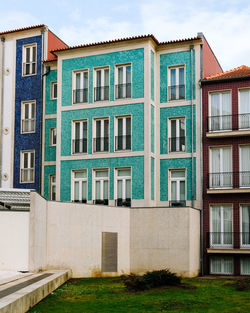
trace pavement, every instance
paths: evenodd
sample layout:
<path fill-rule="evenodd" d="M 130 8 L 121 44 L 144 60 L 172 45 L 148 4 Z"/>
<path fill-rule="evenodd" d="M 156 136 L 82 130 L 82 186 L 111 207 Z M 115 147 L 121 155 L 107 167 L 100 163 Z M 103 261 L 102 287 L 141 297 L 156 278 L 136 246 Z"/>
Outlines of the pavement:
<path fill-rule="evenodd" d="M 0 286 L 7 283 L 20 279 L 24 277 L 26 277 L 32 275 L 32 273 L 24 273 L 13 271 L 0 271 Z"/>

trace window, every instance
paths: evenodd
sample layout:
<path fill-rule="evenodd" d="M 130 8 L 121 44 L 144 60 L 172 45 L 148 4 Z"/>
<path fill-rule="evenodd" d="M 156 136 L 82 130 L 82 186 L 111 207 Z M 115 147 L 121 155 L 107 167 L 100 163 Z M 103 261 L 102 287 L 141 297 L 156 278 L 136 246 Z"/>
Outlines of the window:
<path fill-rule="evenodd" d="M 233 177 L 232 168 L 232 151 L 231 147 L 224 147 L 222 148 L 210 148 L 210 164 L 209 183 L 209 187 L 212 188 L 232 188 Z"/>
<path fill-rule="evenodd" d="M 87 201 L 87 170 L 82 170 L 80 171 L 74 171 L 73 174 L 73 201 L 75 202 L 79 202 L 86 203 Z"/>
<path fill-rule="evenodd" d="M 74 121 L 73 124 L 73 137 L 74 139 L 72 141 L 72 152 L 73 154 L 80 153 L 87 153 L 87 121 L 85 120 L 81 121 Z"/>
<path fill-rule="evenodd" d="M 212 247 L 216 246 L 223 247 L 232 247 L 233 242 L 232 223 L 232 206 L 228 205 L 212 205 L 210 208 L 210 227 L 211 231 L 210 236 L 210 246 Z"/>
<path fill-rule="evenodd" d="M 240 176 L 239 174 L 240 180 L 240 187 L 250 187 L 250 146 L 244 145 L 245 146 L 240 146 Z"/>
<path fill-rule="evenodd" d="M 109 150 L 109 120 L 107 119 L 97 119 L 99 120 L 95 120 L 95 138 L 93 139 L 94 147 L 94 152 L 108 152 Z"/>
<path fill-rule="evenodd" d="M 95 170 L 94 173 L 95 192 L 95 198 L 94 203 L 97 204 L 101 204 L 108 205 L 108 190 L 109 186 L 108 185 L 109 181 L 108 174 L 108 170 L 102 169 L 104 170 Z"/>
<path fill-rule="evenodd" d="M 232 107 L 231 102 L 231 92 L 222 92 L 218 93 L 214 93 L 210 94 L 209 98 L 210 102 L 210 110 L 209 119 L 208 123 L 209 131 L 217 131 L 232 130 L 232 115 L 231 111 Z"/>
<path fill-rule="evenodd" d="M 23 76 L 33 75 L 36 74 L 36 61 L 37 57 L 36 52 L 36 44 L 31 44 L 33 45 L 24 46 L 23 49 Z"/>
<path fill-rule="evenodd" d="M 186 149 L 185 144 L 185 119 L 183 118 L 180 118 L 176 119 L 171 119 L 170 122 L 170 130 L 169 147 L 169 151 L 172 152 L 185 152 Z"/>
<path fill-rule="evenodd" d="M 103 68 L 105 69 L 97 69 L 95 72 L 95 101 L 98 101 L 109 100 L 109 69 L 107 68 Z"/>
<path fill-rule="evenodd" d="M 168 90 L 169 94 L 169 100 L 180 100 L 185 99 L 185 75 L 184 66 L 181 67 L 169 68 L 169 86 Z"/>
<path fill-rule="evenodd" d="M 233 273 L 233 258 L 231 257 L 223 256 L 225 257 L 217 256 L 219 257 L 215 256 L 211 258 L 210 266 L 210 270 L 211 274 L 219 274 L 232 275 Z"/>
<path fill-rule="evenodd" d="M 131 206 L 131 169 L 129 168 L 125 169 L 117 169 L 116 172 L 117 178 L 116 176 L 117 184 L 117 206 Z"/>
<path fill-rule="evenodd" d="M 123 150 L 131 150 L 131 117 L 117 117 L 116 121 L 117 123 L 117 135 L 115 139 L 115 149 L 116 151 Z"/>
<path fill-rule="evenodd" d="M 50 187 L 49 200 L 51 200 L 55 201 L 56 199 L 56 175 L 50 175 L 49 180 L 50 178 Z"/>
<path fill-rule="evenodd" d="M 171 170 L 170 173 L 171 194 L 170 206 L 186 206 L 186 205 L 185 198 L 186 200 L 185 191 L 185 170 Z"/>
<path fill-rule="evenodd" d="M 244 90 L 240 90 L 239 93 L 239 129 L 249 129 L 250 127 L 250 89 L 246 89 Z"/>
<path fill-rule="evenodd" d="M 248 204 L 246 205 L 241 205 L 241 235 L 242 233 L 241 240 L 241 246 L 245 247 L 249 247 L 250 245 L 250 205 Z"/>
<path fill-rule="evenodd" d="M 116 99 L 129 98 L 131 98 L 131 65 L 124 65 L 122 66 L 117 66 L 116 71 L 117 71 L 116 82 L 117 80 L 116 89 Z"/>
<path fill-rule="evenodd" d="M 88 71 L 82 71 L 78 72 L 75 72 L 74 75 L 74 81 L 73 83 L 75 87 L 74 86 L 73 95 L 73 103 L 87 103 L 88 101 Z"/>
<path fill-rule="evenodd" d="M 56 146 L 56 128 L 51 128 L 50 131 L 50 146 Z"/>
<path fill-rule="evenodd" d="M 22 104 L 22 111 L 21 116 L 22 114 L 21 132 L 24 133 L 31 133 L 35 132 L 35 128 L 36 120 L 35 121 L 36 113 L 36 106 L 35 102 L 25 102 L 23 103 Z"/>
<path fill-rule="evenodd" d="M 51 98 L 52 100 L 57 99 L 57 82 L 52 82 L 51 85 Z"/>
<path fill-rule="evenodd" d="M 34 182 L 34 175 L 35 157 L 35 152 L 33 151 L 22 151 L 21 154 L 21 183 L 30 183 Z"/>
<path fill-rule="evenodd" d="M 250 275 L 250 257 L 245 257 L 247 256 L 241 258 L 241 275 Z"/>

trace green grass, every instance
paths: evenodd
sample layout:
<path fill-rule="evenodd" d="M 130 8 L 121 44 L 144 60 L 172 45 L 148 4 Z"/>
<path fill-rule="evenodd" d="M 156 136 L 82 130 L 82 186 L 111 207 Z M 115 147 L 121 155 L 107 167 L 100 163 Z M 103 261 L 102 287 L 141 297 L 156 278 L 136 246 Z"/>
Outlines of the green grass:
<path fill-rule="evenodd" d="M 84 279 L 71 279 L 30 310 L 29 313 L 79 313 L 91 312 L 112 313 L 132 313 L 155 312 L 218 312 L 238 312 L 242 313 L 246 312 L 250 312 L 250 291 L 236 291 L 232 281 L 218 280 L 183 279 L 184 287 L 164 287 L 142 292 L 130 293 L 125 290 L 123 284 L 119 278 L 88 278 Z"/>

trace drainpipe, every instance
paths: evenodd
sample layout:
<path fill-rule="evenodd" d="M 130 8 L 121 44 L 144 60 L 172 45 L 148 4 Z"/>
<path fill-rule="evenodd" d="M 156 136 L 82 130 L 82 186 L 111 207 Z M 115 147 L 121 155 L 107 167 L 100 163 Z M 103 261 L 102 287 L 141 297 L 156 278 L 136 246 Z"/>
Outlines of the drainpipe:
<path fill-rule="evenodd" d="M 192 45 L 190 45 L 190 49 L 191 67 L 191 161 L 192 159 L 191 163 L 192 181 L 192 193 L 191 195 L 192 205 L 190 206 L 194 207 L 194 167 L 193 146 L 194 142 L 193 133 L 194 128 L 193 127 L 193 52 L 194 46 Z"/>
<path fill-rule="evenodd" d="M 2 49 L 2 59 L 1 74 L 2 78 L 1 91 L 1 97 L 0 102 L 1 100 L 0 107 L 0 187 L 2 187 L 2 161 L 3 143 L 3 120 L 4 94 L 4 55 L 5 49 L 4 51 L 5 45 L 4 46 L 5 41 L 5 37 L 1 37 Z"/>

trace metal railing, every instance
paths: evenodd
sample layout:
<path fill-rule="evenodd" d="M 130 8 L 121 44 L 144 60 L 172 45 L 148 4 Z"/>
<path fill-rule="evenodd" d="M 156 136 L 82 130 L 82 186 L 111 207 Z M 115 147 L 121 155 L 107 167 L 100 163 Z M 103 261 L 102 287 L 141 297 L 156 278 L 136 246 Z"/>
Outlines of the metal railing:
<path fill-rule="evenodd" d="M 94 90 L 94 101 L 100 101 L 109 100 L 109 86 L 102 86 L 100 87 L 95 87 Z"/>
<path fill-rule="evenodd" d="M 84 88 L 86 89 L 77 89 L 73 90 L 73 101 L 74 105 L 76 103 L 87 103 L 88 101 L 88 88 Z"/>
<path fill-rule="evenodd" d="M 172 207 L 186 207 L 186 200 L 170 200 L 169 202 L 169 206 Z"/>
<path fill-rule="evenodd" d="M 23 63 L 23 75 L 32 75 L 36 73 L 36 61 L 34 62 L 29 62 Z"/>
<path fill-rule="evenodd" d="M 173 100 L 181 100 L 185 99 L 185 85 L 172 85 L 174 86 L 169 86 L 168 89 L 168 96 L 169 94 L 168 98 L 170 101 Z"/>
<path fill-rule="evenodd" d="M 116 199 L 116 206 L 120 206 L 131 207 L 131 198 L 121 199 L 123 198 L 120 198 Z"/>
<path fill-rule="evenodd" d="M 172 137 L 170 138 L 169 139 L 169 148 L 170 152 L 185 152 L 186 150 L 186 146 L 185 142 L 186 137 Z"/>
<path fill-rule="evenodd" d="M 250 129 L 250 113 L 246 113 L 244 114 L 224 115 L 215 116 L 211 116 L 207 117 L 207 131 L 210 132 L 220 131 L 239 130 Z"/>
<path fill-rule="evenodd" d="M 72 152 L 73 154 L 82 153 L 87 153 L 87 138 L 83 138 L 85 139 L 76 139 L 72 140 Z"/>
<path fill-rule="evenodd" d="M 126 135 L 122 136 L 116 136 L 115 139 L 115 149 L 116 151 L 123 150 L 131 150 L 131 135 Z"/>
<path fill-rule="evenodd" d="M 22 119 L 22 133 L 27 133 L 36 131 L 35 130 L 35 118 L 31 118 L 33 119 Z"/>
<path fill-rule="evenodd" d="M 131 83 L 128 83 L 124 84 L 119 84 L 115 86 L 115 98 L 118 99 L 127 98 L 131 98 L 131 85 L 132 87 Z"/>
<path fill-rule="evenodd" d="M 237 249 L 242 248 L 250 248 L 250 232 L 208 232 L 207 235 L 207 248 L 233 248 Z"/>
<path fill-rule="evenodd" d="M 109 137 L 101 137 L 97 138 L 94 138 L 93 141 L 93 148 L 94 152 L 108 152 L 109 150 Z"/>
<path fill-rule="evenodd" d="M 104 205 L 108 205 L 108 199 L 102 199 L 104 200 L 98 199 L 94 200 L 93 199 L 93 204 L 98 204 L 101 205 L 99 204 Z"/>
<path fill-rule="evenodd" d="M 24 168 L 22 169 L 21 170 L 21 182 L 24 183 L 29 183 L 34 182 L 34 168 Z"/>
<path fill-rule="evenodd" d="M 207 185 L 208 189 L 215 188 L 244 188 L 250 188 L 250 171 L 244 171 L 240 172 L 228 172 L 210 173 L 208 174 Z"/>

